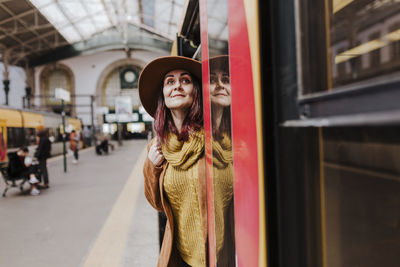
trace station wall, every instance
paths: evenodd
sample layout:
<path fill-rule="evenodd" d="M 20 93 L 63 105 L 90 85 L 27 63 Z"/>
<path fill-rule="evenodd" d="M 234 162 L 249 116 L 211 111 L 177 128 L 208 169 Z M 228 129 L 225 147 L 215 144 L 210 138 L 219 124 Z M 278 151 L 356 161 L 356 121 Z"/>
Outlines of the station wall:
<path fill-rule="evenodd" d="M 127 59 L 127 54 L 123 51 L 107 51 L 103 52 L 88 55 L 84 55 L 63 60 L 56 62 L 65 65 L 70 68 L 74 76 L 74 83 L 75 93 L 78 95 L 95 95 L 98 81 L 104 73 L 106 69 L 113 65 L 116 62 Z M 75 100 L 76 107 L 75 111 L 78 118 L 82 119 L 84 125 L 91 125 L 90 108 L 90 97 L 77 97 Z M 167 53 L 139 50 L 135 50 L 131 52 L 131 59 L 136 62 L 142 62 L 146 64 L 156 57 L 168 55 Z M 40 94 L 40 75 L 47 65 L 35 67 L 35 93 L 36 95 Z M 40 105 L 40 100 L 35 98 L 35 105 Z M 86 106 L 80 106 L 82 105 L 88 105 Z"/>
<path fill-rule="evenodd" d="M 25 94 L 26 82 L 25 84 L 26 77 L 24 69 L 20 67 L 10 66 L 8 67 L 10 84 L 9 97 L 9 106 L 17 108 L 22 108 L 22 98 Z M 0 61 L 0 105 L 4 105 L 6 100 L 5 95 L 3 82 L 4 78 L 4 64 Z"/>

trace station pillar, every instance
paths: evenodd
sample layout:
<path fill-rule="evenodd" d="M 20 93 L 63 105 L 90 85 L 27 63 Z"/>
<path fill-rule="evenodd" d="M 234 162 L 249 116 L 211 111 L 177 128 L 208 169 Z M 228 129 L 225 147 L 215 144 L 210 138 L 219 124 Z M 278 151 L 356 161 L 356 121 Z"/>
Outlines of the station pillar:
<path fill-rule="evenodd" d="M 5 105 L 6 105 L 10 104 L 7 102 L 9 102 L 8 100 L 8 96 L 10 88 L 9 89 L 10 80 L 6 79 L 7 80 L 3 80 L 4 89 L 5 93 Z"/>
<path fill-rule="evenodd" d="M 27 108 L 30 109 L 31 105 L 31 97 L 32 89 L 31 87 L 27 87 L 25 88 L 26 96 L 27 104 Z"/>

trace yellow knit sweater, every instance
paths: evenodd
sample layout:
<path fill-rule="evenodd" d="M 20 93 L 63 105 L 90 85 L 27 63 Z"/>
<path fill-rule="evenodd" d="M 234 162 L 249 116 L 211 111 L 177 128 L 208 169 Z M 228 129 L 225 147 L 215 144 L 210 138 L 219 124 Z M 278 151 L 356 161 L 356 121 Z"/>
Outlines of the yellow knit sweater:
<path fill-rule="evenodd" d="M 221 140 L 214 140 L 212 144 L 213 154 L 213 171 L 214 199 L 215 221 L 216 251 L 217 257 L 218 257 L 221 250 L 224 245 L 225 235 L 230 233 L 226 232 L 227 223 L 232 223 L 226 215 L 228 206 L 231 204 L 233 195 L 233 183 L 232 160 L 232 145 L 230 137 L 225 134 Z"/>
<path fill-rule="evenodd" d="M 184 261 L 194 267 L 204 267 L 206 264 L 205 245 L 205 241 L 203 237 L 202 222 L 198 193 L 199 180 L 198 173 L 198 160 L 202 155 L 204 151 L 204 131 L 199 131 L 191 135 L 187 142 L 178 141 L 176 135 L 172 134 L 170 135 L 166 144 L 162 145 L 162 152 L 169 164 L 166 170 L 164 178 L 164 189 L 172 209 L 174 217 L 174 221 L 176 232 L 174 243 Z"/>

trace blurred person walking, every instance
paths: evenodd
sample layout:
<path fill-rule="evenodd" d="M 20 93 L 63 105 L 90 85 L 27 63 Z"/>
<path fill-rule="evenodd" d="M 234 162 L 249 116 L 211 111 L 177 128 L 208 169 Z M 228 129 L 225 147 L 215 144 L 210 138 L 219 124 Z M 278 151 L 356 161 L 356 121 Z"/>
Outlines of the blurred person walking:
<path fill-rule="evenodd" d="M 42 188 L 49 188 L 49 180 L 47 166 L 47 159 L 51 157 L 51 142 L 49 138 L 49 133 L 47 129 L 41 129 L 37 134 L 38 141 L 38 145 L 35 153 L 35 157 L 37 158 L 39 162 L 39 166 L 41 173 L 41 177 L 39 177 L 39 181 L 43 182 Z"/>
<path fill-rule="evenodd" d="M 204 149 L 204 138 L 201 87 L 201 65 L 198 61 L 188 58 L 175 56 L 156 58 L 143 69 L 139 79 L 139 94 L 143 106 L 154 119 L 154 125 L 156 136 L 148 145 L 148 153 L 143 170 L 145 181 L 145 195 L 150 204 L 160 212 L 165 212 L 167 220 L 162 246 L 158 263 L 158 267 L 180 267 L 184 266 L 201 267 L 207 266 L 207 221 Z"/>
<path fill-rule="evenodd" d="M 77 162 L 78 164 L 79 156 L 78 152 L 79 150 L 79 139 L 80 141 L 79 134 L 74 130 L 72 130 L 70 134 L 70 149 L 73 153 L 74 159 L 73 157 L 72 163 L 76 164 Z"/>

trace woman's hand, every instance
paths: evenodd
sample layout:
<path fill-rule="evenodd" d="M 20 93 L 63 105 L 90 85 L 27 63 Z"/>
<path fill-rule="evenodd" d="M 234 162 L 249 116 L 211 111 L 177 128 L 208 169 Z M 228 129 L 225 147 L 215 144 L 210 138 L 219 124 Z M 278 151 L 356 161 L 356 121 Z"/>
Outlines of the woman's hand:
<path fill-rule="evenodd" d="M 162 153 L 161 145 L 157 139 L 156 141 L 150 148 L 148 153 L 148 157 L 151 162 L 156 166 L 160 166 L 163 161 L 164 161 L 164 157 Z"/>

